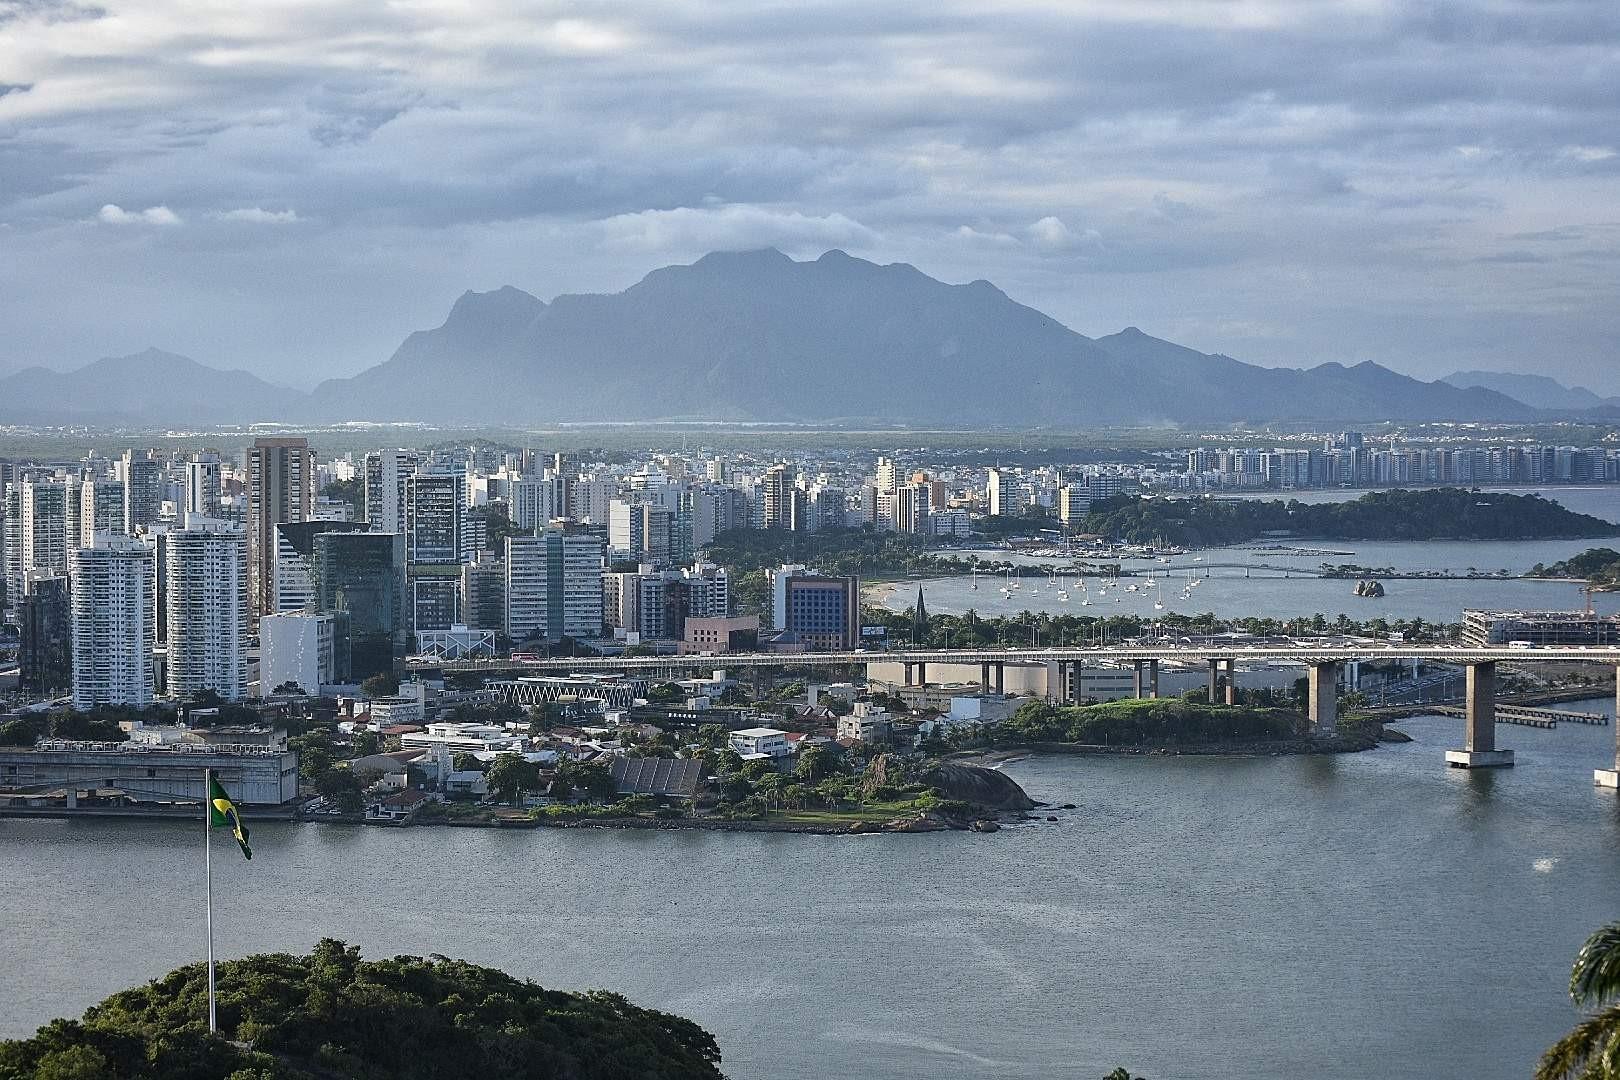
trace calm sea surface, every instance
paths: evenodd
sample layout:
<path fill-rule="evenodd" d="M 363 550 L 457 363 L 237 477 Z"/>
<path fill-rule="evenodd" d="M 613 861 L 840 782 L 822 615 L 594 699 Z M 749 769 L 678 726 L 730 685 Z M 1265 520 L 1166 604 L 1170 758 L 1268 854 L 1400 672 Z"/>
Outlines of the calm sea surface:
<path fill-rule="evenodd" d="M 1441 750 L 1460 744 L 1460 721 L 1409 721 L 1416 743 L 1326 759 L 1027 759 L 1008 770 L 1040 799 L 1078 804 L 1058 821 L 982 835 L 830 837 L 576 831 L 394 830 L 258 822 L 251 864 L 220 845 L 215 887 L 221 953 L 305 949 L 322 934 L 343 937 L 373 955 L 440 952 L 496 965 L 560 988 L 604 987 L 695 1018 L 719 1036 L 729 1074 L 738 1078 L 1097 1078 L 1119 1063 L 1159 1080 L 1280 1078 L 1522 1080 L 1540 1051 L 1574 1019 L 1565 996 L 1569 960 L 1590 929 L 1620 917 L 1620 800 L 1591 786 L 1591 769 L 1613 758 L 1612 728 L 1499 729 L 1499 740 L 1520 754 L 1516 769 L 1468 775 L 1443 768 Z M 5 929 L 0 1035 L 14 1035 L 201 955 L 200 829 L 171 823 L 0 820 L 0 923 Z"/>
<path fill-rule="evenodd" d="M 999 590 L 1006 580 L 986 575 L 932 579 L 923 584 L 927 608 L 937 614 L 961 614 L 971 609 L 984 616 L 1010 615 L 1027 610 L 1088 616 L 1115 615 L 1214 614 L 1221 617 L 1268 616 L 1281 619 L 1308 618 L 1320 613 L 1331 621 L 1342 613 L 1354 619 L 1418 617 L 1428 621 L 1455 622 L 1465 607 L 1509 609 L 1570 609 L 1586 603 L 1578 584 L 1524 580 L 1388 580 L 1383 599 L 1356 598 L 1353 581 L 1302 576 L 1285 577 L 1276 570 L 1317 571 L 1323 562 L 1422 571 L 1524 573 L 1537 563 L 1551 564 L 1598 545 L 1620 548 L 1620 526 L 1614 539 L 1520 542 L 1420 542 L 1282 541 L 1291 548 L 1330 549 L 1336 554 L 1300 556 L 1224 547 L 1192 552 L 1163 564 L 1148 560 L 1128 560 L 1124 566 L 1142 574 L 1150 569 L 1170 580 L 1155 591 L 1116 589 L 1101 593 L 1094 577 L 1084 595 L 1071 580 L 1064 584 L 1065 600 L 1053 581 L 1026 576 L 1009 596 Z M 1620 523 L 1619 485 L 1589 488 L 1512 489 L 1520 493 L 1537 492 L 1582 513 Z M 888 589 L 882 601 L 893 610 L 905 610 L 915 602 L 915 584 Z M 1304 492 L 1297 498 L 1309 502 L 1343 501 L 1362 492 Z M 1620 594 L 1597 595 L 1594 607 L 1603 612 L 1620 611 Z M 1183 599 L 1184 581 L 1189 575 L 1204 579 Z M 985 557 L 1008 559 L 1007 553 L 986 551 Z M 1053 561 L 1011 556 L 1014 562 Z"/>

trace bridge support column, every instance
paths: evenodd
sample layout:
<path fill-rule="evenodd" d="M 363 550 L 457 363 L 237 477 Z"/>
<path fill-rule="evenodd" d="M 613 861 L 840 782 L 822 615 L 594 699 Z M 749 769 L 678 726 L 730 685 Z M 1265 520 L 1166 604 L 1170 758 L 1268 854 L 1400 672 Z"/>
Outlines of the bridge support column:
<path fill-rule="evenodd" d="M 1060 661 L 1056 663 L 1057 678 L 1056 699 L 1059 704 L 1072 704 L 1077 698 L 1073 682 L 1075 677 L 1076 665 L 1072 662 Z"/>
<path fill-rule="evenodd" d="M 1138 699 L 1145 698 L 1145 662 L 1137 659 L 1134 663 L 1133 680 L 1133 696 Z"/>
<path fill-rule="evenodd" d="M 926 663 L 920 662 L 916 664 L 916 681 L 919 686 L 927 687 L 927 678 Z"/>
<path fill-rule="evenodd" d="M 1308 692 L 1307 715 L 1311 735 L 1333 735 L 1337 730 L 1337 685 L 1340 665 L 1336 662 L 1312 663 L 1307 670 L 1307 686 Z"/>
<path fill-rule="evenodd" d="M 981 662 L 981 695 L 988 695 L 991 690 L 991 665 L 987 662 Z"/>
<path fill-rule="evenodd" d="M 908 661 L 903 663 L 904 677 L 904 685 L 909 686 L 914 685 L 914 669 L 912 664 Z"/>
<path fill-rule="evenodd" d="M 1219 685 L 1220 679 L 1219 672 L 1222 661 L 1218 659 L 1208 659 L 1207 664 L 1207 699 L 1209 704 L 1217 704 L 1219 700 Z"/>
<path fill-rule="evenodd" d="M 1617 667 L 1616 678 L 1616 715 L 1612 725 L 1615 731 L 1616 741 L 1614 768 L 1594 770 L 1594 781 L 1597 786 L 1614 789 L 1620 789 L 1620 667 Z"/>
<path fill-rule="evenodd" d="M 1159 662 L 1156 658 L 1148 661 L 1149 675 L 1149 697 L 1155 699 L 1159 698 Z"/>
<path fill-rule="evenodd" d="M 994 671 L 994 693 L 998 696 L 1004 696 L 1005 692 L 1004 686 L 1005 682 L 1005 664 L 998 662 L 993 665 Z"/>
<path fill-rule="evenodd" d="M 1226 672 L 1225 703 L 1229 706 L 1235 706 L 1237 702 L 1237 697 L 1235 667 L 1235 659 L 1228 659 L 1225 663 Z"/>
<path fill-rule="evenodd" d="M 1513 764 L 1513 751 L 1495 749 L 1495 662 L 1482 662 L 1466 665 L 1465 746 L 1462 751 L 1446 751 L 1445 762 L 1452 767 L 1465 769 L 1509 766 Z"/>

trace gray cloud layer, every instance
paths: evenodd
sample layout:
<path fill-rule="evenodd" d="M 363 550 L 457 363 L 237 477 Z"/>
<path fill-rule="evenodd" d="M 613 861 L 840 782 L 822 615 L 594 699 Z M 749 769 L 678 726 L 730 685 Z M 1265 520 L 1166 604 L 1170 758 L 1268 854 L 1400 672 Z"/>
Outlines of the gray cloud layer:
<path fill-rule="evenodd" d="M 928 5 L 690 0 L 622 5 L 426 0 L 403 4 L 114 0 L 100 5 L 0 0 L 0 366 L 67 365 L 152 344 L 300 384 L 382 360 L 408 330 L 437 321 L 460 290 L 512 283 L 539 294 L 621 288 L 654 266 L 711 250 L 772 244 L 802 256 L 835 246 L 960 281 L 982 276 L 1088 334 L 1134 323 L 1163 336 L 1267 364 L 1376 360 L 1432 378 L 1460 366 L 1542 371 L 1620 394 L 1620 188 L 1620 11 L 1609 0 L 1402 4 L 1377 0 L 938 0 Z"/>

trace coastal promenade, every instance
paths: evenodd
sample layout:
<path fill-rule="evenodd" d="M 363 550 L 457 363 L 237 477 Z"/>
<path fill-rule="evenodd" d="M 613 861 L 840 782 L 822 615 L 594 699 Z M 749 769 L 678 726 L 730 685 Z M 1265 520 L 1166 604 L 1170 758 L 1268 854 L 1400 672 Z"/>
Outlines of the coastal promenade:
<path fill-rule="evenodd" d="M 1620 675 L 1620 646 L 1469 646 L 1450 644 L 1365 643 L 1184 643 L 1124 644 L 1094 647 L 990 647 L 959 649 L 908 648 L 790 653 L 696 653 L 631 657 L 545 658 L 518 661 L 496 659 L 412 664 L 413 670 L 494 675 L 605 672 L 673 675 L 687 671 L 776 667 L 840 667 L 875 662 L 903 665 L 907 684 L 926 684 L 929 664 L 979 664 L 985 692 L 1002 692 L 1007 664 L 1046 664 L 1056 666 L 1059 687 L 1073 686 L 1070 673 L 1075 667 L 1093 664 L 1128 664 L 1133 667 L 1135 697 L 1158 697 L 1158 674 L 1161 663 L 1205 664 L 1209 701 L 1236 704 L 1237 661 L 1298 664 L 1303 670 L 1308 686 L 1307 715 L 1312 733 L 1326 735 L 1337 729 L 1342 666 L 1351 662 L 1432 661 L 1464 667 L 1466 678 L 1464 747 L 1446 752 L 1447 765 L 1465 769 L 1512 766 L 1513 751 L 1496 748 L 1496 664 L 1544 662 L 1604 664 Z M 1620 723 L 1615 724 L 1617 739 L 1612 765 L 1594 769 L 1595 784 L 1620 790 Z"/>

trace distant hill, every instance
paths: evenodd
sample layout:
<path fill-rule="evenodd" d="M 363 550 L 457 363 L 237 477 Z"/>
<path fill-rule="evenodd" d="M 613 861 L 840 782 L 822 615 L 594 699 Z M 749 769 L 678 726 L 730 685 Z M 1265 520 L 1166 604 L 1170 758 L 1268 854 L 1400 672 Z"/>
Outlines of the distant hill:
<path fill-rule="evenodd" d="M 1620 397 L 1605 398 L 1586 388 L 1566 386 L 1547 376 L 1528 374 L 1480 371 L 1457 371 L 1441 380 L 1455 387 L 1478 387 L 1496 391 L 1536 408 L 1561 412 L 1577 412 L 1598 409 L 1620 408 Z"/>
<path fill-rule="evenodd" d="M 283 419 L 303 415 L 308 409 L 307 396 L 269 383 L 246 371 L 216 369 L 179 355 L 151 348 L 130 356 L 104 358 L 73 371 L 61 372 L 39 367 L 27 368 L 0 379 L 0 422 L 31 424 L 91 423 L 98 424 L 132 423 L 178 425 Z"/>
<path fill-rule="evenodd" d="M 813 261 L 797 262 L 775 250 L 711 254 L 690 265 L 662 267 L 618 295 L 562 295 L 549 304 L 513 288 L 463 295 L 441 327 L 409 336 L 390 360 L 349 379 L 327 381 L 315 390 L 314 409 L 323 418 L 534 421 L 646 420 L 691 418 L 798 421 L 881 420 L 930 424 L 1042 426 L 1416 419 L 1525 420 L 1535 411 L 1501 393 L 1418 381 L 1371 363 L 1270 370 L 1184 348 L 1133 329 L 1095 341 L 1010 298 L 986 281 L 947 285 L 905 264 L 878 265 L 834 250 Z"/>
<path fill-rule="evenodd" d="M 1095 341 L 1012 299 L 986 281 L 947 285 L 906 264 L 878 265 L 835 250 L 803 263 L 769 249 L 707 255 L 693 264 L 663 267 L 619 294 L 561 295 L 548 304 L 514 287 L 462 295 L 440 327 L 411 333 L 388 360 L 349 378 L 329 380 L 308 395 L 271 385 L 246 372 L 218 370 L 157 350 L 97 362 L 67 375 L 35 367 L 0 380 L 0 423 L 145 422 L 172 424 L 267 420 L 332 421 L 352 419 L 525 424 L 683 419 L 1066 428 L 1106 425 L 1216 425 L 1294 421 L 1331 425 L 1418 420 L 1525 421 L 1539 411 L 1495 389 L 1423 382 L 1372 363 L 1269 369 L 1154 338 L 1133 327 Z"/>

